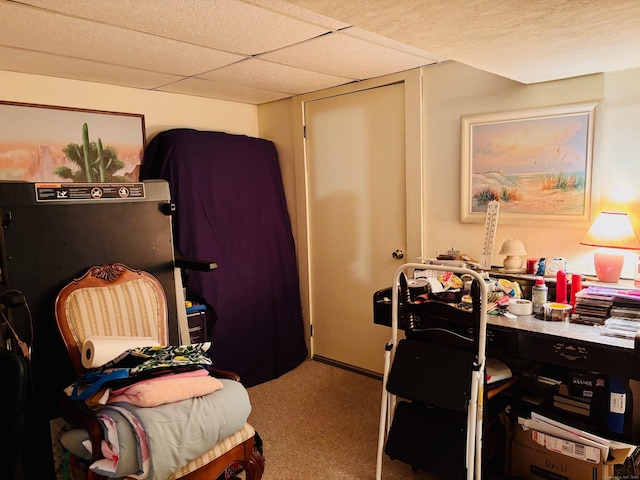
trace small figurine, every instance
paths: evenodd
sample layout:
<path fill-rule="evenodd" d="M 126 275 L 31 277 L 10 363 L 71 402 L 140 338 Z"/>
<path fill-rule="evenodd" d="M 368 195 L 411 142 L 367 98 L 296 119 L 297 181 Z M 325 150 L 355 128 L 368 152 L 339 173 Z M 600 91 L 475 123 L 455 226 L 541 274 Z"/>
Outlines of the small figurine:
<path fill-rule="evenodd" d="M 538 269 L 536 273 L 536 276 L 544 276 L 546 268 L 545 262 L 545 258 L 540 258 L 538 264 Z"/>

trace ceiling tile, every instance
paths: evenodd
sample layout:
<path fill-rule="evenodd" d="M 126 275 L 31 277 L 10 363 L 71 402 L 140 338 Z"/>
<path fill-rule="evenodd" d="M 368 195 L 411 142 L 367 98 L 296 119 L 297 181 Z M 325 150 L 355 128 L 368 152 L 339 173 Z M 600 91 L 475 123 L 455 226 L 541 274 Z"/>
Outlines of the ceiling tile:
<path fill-rule="evenodd" d="M 291 16 L 237 0 L 114 0 L 98 2 L 88 2 L 84 0 L 68 0 L 57 2 L 46 0 L 26 0 L 25 3 L 70 16 L 78 17 L 125 28 L 234 53 L 252 55 L 276 49 L 327 33 L 330 29 L 317 24 L 301 21 Z M 315 20 L 327 17 L 316 15 L 308 17 Z M 297 11 L 303 10 L 295 7 Z"/>
<path fill-rule="evenodd" d="M 13 47 L 42 52 L 50 52 L 55 54 L 152 71 L 186 76 L 208 71 L 244 58 L 244 57 L 156 36 L 62 15 L 49 13 L 31 8 L 0 1 L 0 18 L 11 18 L 11 22 L 3 22 L 3 26 L 0 30 L 0 46 Z M 37 34 L 32 31 L 37 24 Z"/>
<path fill-rule="evenodd" d="M 396 50 L 426 59 L 433 63 L 447 60 L 447 58 L 425 51 L 419 48 L 408 45 L 356 27 L 343 30 L 343 34 L 350 36 Z"/>
<path fill-rule="evenodd" d="M 254 4 L 258 6 L 276 11 L 300 20 L 322 26 L 329 30 L 333 31 L 343 29 L 352 25 L 341 21 L 301 7 L 293 4 L 288 1 L 278 0 L 246 0 L 246 3 Z"/>
<path fill-rule="evenodd" d="M 166 86 L 155 89 L 159 91 L 205 97 L 244 103 L 255 104 L 265 103 L 290 97 L 291 95 L 285 93 L 265 91 L 246 87 L 219 83 L 197 78 L 190 78 Z"/>
<path fill-rule="evenodd" d="M 179 76 L 158 73 L 82 60 L 5 47 L 0 47 L 0 70 L 73 79 L 128 87 L 149 89 L 179 80 Z"/>
<path fill-rule="evenodd" d="M 346 22 L 363 29 L 403 43 L 436 53 L 446 58 L 525 83 L 548 81 L 610 71 L 640 67 L 640 3 L 636 0 L 557 1 L 543 0 L 511 0 L 507 1 L 485 0 L 461 1 L 407 0 L 378 0 L 374 2 L 335 0 L 286 0 L 291 3 Z"/>
<path fill-rule="evenodd" d="M 201 78 L 222 83 L 256 88 L 269 91 L 287 93 L 293 95 L 316 91 L 350 82 L 355 79 L 334 76 L 269 62 L 252 58 L 197 76 Z"/>
<path fill-rule="evenodd" d="M 393 49 L 356 38 L 347 34 L 348 30 L 330 34 L 305 42 L 262 55 L 259 58 L 273 62 L 280 63 L 309 70 L 347 78 L 367 79 L 401 71 L 433 63 L 433 61 L 423 57 Z"/>

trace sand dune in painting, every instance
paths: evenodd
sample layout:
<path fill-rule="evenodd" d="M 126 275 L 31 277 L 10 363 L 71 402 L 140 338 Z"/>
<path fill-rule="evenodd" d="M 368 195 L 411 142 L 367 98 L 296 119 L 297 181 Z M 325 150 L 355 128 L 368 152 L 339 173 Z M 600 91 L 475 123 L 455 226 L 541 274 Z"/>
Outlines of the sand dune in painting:
<path fill-rule="evenodd" d="M 584 180 L 579 172 L 564 175 L 578 180 L 576 188 L 544 188 L 549 182 L 549 178 L 559 174 L 528 174 L 505 176 L 497 172 L 486 172 L 484 173 L 474 173 L 472 177 L 472 212 L 485 212 L 487 201 L 493 199 L 500 200 L 500 212 L 527 214 L 579 215 L 583 213 L 585 201 Z M 487 192 L 494 196 L 496 198 L 487 198 Z"/>

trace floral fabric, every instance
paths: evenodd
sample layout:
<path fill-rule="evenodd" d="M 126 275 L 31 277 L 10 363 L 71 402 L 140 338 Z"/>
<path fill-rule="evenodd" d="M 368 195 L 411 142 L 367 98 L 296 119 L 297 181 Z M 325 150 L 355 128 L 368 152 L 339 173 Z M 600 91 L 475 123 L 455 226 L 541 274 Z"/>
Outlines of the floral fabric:
<path fill-rule="evenodd" d="M 197 344 L 177 346 L 161 346 L 139 347 L 127 350 L 122 354 L 104 365 L 101 369 L 103 371 L 122 368 L 128 368 L 130 376 L 151 370 L 177 367 L 200 366 L 208 366 L 212 365 L 212 361 L 207 355 L 202 343 Z"/>

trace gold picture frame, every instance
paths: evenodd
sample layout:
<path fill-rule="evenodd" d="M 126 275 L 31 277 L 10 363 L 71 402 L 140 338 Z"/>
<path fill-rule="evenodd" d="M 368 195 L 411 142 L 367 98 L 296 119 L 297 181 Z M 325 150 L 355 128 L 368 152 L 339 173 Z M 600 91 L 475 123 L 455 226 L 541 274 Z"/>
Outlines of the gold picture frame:
<path fill-rule="evenodd" d="M 35 104 L 0 101 L 0 180 L 5 181 L 101 183 L 108 182 L 137 182 L 145 145 L 145 130 L 144 115 L 140 114 L 83 109 Z"/>
<path fill-rule="evenodd" d="M 596 103 L 590 103 L 517 111 L 465 116 L 461 118 L 462 129 L 461 202 L 460 218 L 462 223 L 481 223 L 485 221 L 486 204 L 493 199 L 500 202 L 500 223 L 512 224 L 589 223 L 592 215 L 592 196 L 593 144 Z"/>

